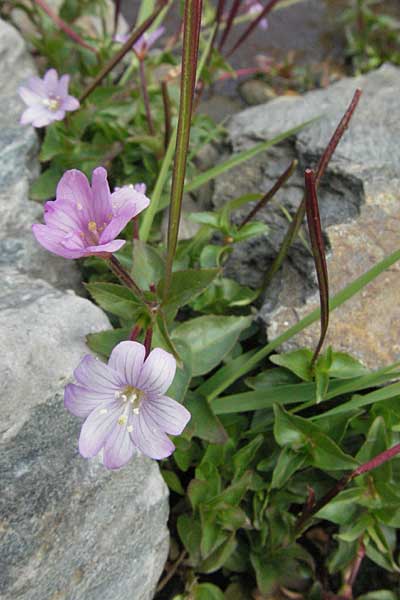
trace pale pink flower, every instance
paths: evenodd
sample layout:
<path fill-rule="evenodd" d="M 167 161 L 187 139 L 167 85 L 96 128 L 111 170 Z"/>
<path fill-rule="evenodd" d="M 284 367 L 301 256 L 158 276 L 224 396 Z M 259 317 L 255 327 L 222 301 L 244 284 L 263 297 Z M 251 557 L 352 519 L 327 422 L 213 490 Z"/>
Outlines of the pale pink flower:
<path fill-rule="evenodd" d="M 247 13 L 257 15 L 264 9 L 264 7 L 261 2 L 260 2 L 256 0 L 246 0 L 246 1 L 245 5 L 249 8 L 248 9 Z M 268 20 L 265 18 L 263 18 L 258 25 L 261 29 L 266 30 L 268 27 Z"/>
<path fill-rule="evenodd" d="M 20 87 L 18 91 L 20 96 L 28 107 L 21 116 L 20 123 L 24 125 L 31 124 L 35 127 L 43 127 L 49 125 L 51 122 L 63 120 L 67 111 L 74 111 L 78 109 L 80 104 L 78 99 L 68 94 L 68 90 L 70 75 L 62 75 L 59 80 L 56 69 L 50 69 L 45 74 L 43 79 L 35 76 L 29 79 L 26 85 Z"/>
<path fill-rule="evenodd" d="M 133 46 L 133 49 L 139 58 L 143 60 L 148 52 L 155 43 L 165 32 L 165 27 L 161 26 L 151 32 L 146 32 L 137 40 Z M 114 41 L 124 43 L 129 39 L 129 35 L 125 34 L 118 34 L 114 37 Z"/>
<path fill-rule="evenodd" d="M 189 411 L 179 403 L 165 395 L 175 376 L 176 364 L 174 357 L 162 349 L 155 347 L 145 359 L 145 347 L 137 342 L 125 341 L 118 344 L 112 352 L 107 365 L 90 355 L 85 356 L 73 374 L 78 384 L 70 384 L 66 386 L 64 398 L 65 407 L 73 414 L 86 419 L 82 427 L 79 440 L 79 451 L 84 458 L 93 458 L 103 449 L 103 461 L 106 468 L 115 469 L 126 464 L 137 450 L 153 459 L 162 459 L 169 456 L 176 448 L 166 434 L 180 435 L 191 417 Z"/>
<path fill-rule="evenodd" d="M 125 186 L 110 194 L 106 169 L 99 167 L 93 171 L 91 187 L 84 173 L 78 170 L 70 170 L 65 173 L 58 184 L 56 192 L 56 200 L 45 203 L 44 225 L 38 224 L 33 225 L 32 230 L 38 242 L 50 252 L 70 259 L 74 259 L 92 255 L 98 255 L 105 257 L 118 250 L 126 243 L 124 239 L 115 239 L 131 219 L 137 215 L 149 205 L 150 200 L 141 192 L 130 186 Z"/>

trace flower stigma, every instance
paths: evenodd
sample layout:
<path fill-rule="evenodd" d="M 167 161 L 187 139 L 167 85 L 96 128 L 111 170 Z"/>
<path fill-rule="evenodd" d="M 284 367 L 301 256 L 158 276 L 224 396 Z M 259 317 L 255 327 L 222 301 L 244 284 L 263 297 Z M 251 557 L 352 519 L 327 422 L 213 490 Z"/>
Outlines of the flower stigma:
<path fill-rule="evenodd" d="M 136 387 L 131 386 L 127 386 L 124 390 L 115 393 L 115 399 L 120 400 L 123 404 L 128 403 L 128 407 L 131 408 L 134 415 L 138 415 L 140 411 L 140 407 L 144 396 L 144 392 Z M 126 424 L 127 420 L 124 421 L 124 423 L 120 422 L 121 419 L 127 419 L 123 415 L 118 421 L 119 424 Z"/>
<path fill-rule="evenodd" d="M 51 97 L 49 98 L 44 98 L 42 102 L 43 102 L 44 106 L 53 112 L 57 111 L 60 107 L 61 102 L 61 98 L 59 97 Z"/>

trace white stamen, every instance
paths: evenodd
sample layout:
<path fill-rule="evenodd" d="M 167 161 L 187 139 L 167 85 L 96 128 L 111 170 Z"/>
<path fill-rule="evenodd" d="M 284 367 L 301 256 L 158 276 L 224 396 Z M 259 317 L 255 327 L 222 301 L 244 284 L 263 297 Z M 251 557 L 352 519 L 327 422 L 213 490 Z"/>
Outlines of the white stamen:
<path fill-rule="evenodd" d="M 101 415 L 104 415 L 108 413 L 108 409 L 104 408 L 99 411 Z"/>
<path fill-rule="evenodd" d="M 114 395 L 114 397 L 116 400 L 120 399 L 121 395 L 121 392 L 120 391 L 116 391 Z"/>
<path fill-rule="evenodd" d="M 83 210 L 83 208 L 82 204 L 78 202 L 77 205 L 78 210 Z"/>
<path fill-rule="evenodd" d="M 127 427 L 127 430 L 130 434 L 133 430 L 133 427 L 134 426 L 130 425 Z"/>
<path fill-rule="evenodd" d="M 124 426 L 122 425 L 126 425 L 127 421 L 127 417 L 124 415 L 123 415 L 119 417 L 118 421 L 117 421 L 119 425 Z"/>
<path fill-rule="evenodd" d="M 138 415 L 140 411 L 140 409 L 138 407 L 134 407 L 136 408 L 133 408 L 133 413 L 136 415 Z"/>

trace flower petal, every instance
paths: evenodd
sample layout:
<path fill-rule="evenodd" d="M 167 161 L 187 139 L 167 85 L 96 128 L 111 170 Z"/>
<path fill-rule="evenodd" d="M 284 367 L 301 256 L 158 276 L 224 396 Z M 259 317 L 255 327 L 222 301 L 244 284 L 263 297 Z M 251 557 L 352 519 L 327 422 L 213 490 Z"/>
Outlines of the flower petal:
<path fill-rule="evenodd" d="M 124 387 L 125 383 L 120 375 L 106 364 L 90 355 L 86 355 L 78 366 L 74 372 L 74 376 L 78 383 L 90 390 L 102 393 L 114 393 Z"/>
<path fill-rule="evenodd" d="M 111 195 L 107 178 L 107 172 L 103 167 L 94 168 L 92 175 L 92 190 L 94 209 L 94 220 L 98 226 L 102 226 L 103 224 L 107 223 L 112 214 L 111 199 Z"/>
<path fill-rule="evenodd" d="M 63 101 L 61 105 L 63 109 L 64 110 L 69 111 L 73 111 L 77 110 L 80 106 L 80 103 L 78 99 L 73 96 L 69 95 L 67 95 L 65 99 Z"/>
<path fill-rule="evenodd" d="M 140 343 L 132 341 L 123 341 L 114 348 L 110 356 L 108 364 L 113 370 L 117 371 L 124 380 L 126 384 L 136 386 L 145 358 L 145 347 Z"/>
<path fill-rule="evenodd" d="M 136 449 L 135 446 L 127 429 L 127 425 L 121 425 L 117 424 L 113 429 L 107 439 L 104 448 L 103 462 L 105 467 L 109 469 L 117 469 L 125 465 L 132 457 Z"/>
<path fill-rule="evenodd" d="M 107 243 L 114 239 L 124 228 L 127 224 L 137 213 L 136 207 L 133 203 L 129 203 L 120 212 L 118 216 L 114 216 L 109 224 L 105 228 L 101 234 L 100 239 L 100 243 Z"/>
<path fill-rule="evenodd" d="M 54 69 L 49 69 L 45 74 L 43 80 L 44 80 L 44 84 L 47 95 L 52 96 L 56 96 L 57 94 L 58 82 L 58 78 L 57 71 Z"/>
<path fill-rule="evenodd" d="M 59 256 L 69 259 L 74 259 L 79 258 L 85 255 L 83 250 L 67 248 L 64 243 L 65 237 L 65 233 L 60 230 L 50 228 L 47 225 L 37 224 L 32 225 L 32 231 L 37 241 L 47 250 Z"/>
<path fill-rule="evenodd" d="M 29 78 L 27 82 L 26 87 L 27 87 L 35 93 L 42 99 L 47 98 L 47 95 L 44 82 L 41 78 L 37 76 L 32 76 L 34 77 Z"/>
<path fill-rule="evenodd" d="M 52 122 L 52 119 L 48 111 L 45 109 L 32 120 L 32 125 L 37 128 L 44 127 L 48 125 Z"/>
<path fill-rule="evenodd" d="M 143 404 L 141 410 L 145 410 L 147 414 L 152 420 L 155 426 L 162 431 L 172 435 L 180 435 L 185 428 L 191 417 L 190 412 L 181 404 L 172 399 L 167 396 L 158 396 L 160 397 L 148 398 Z"/>
<path fill-rule="evenodd" d="M 108 408 L 100 407 L 91 412 L 84 423 L 81 430 L 79 441 L 79 451 L 82 456 L 86 458 L 94 457 L 100 450 L 113 430 L 113 428 L 118 426 L 117 421 L 123 411 L 119 402 L 115 404 Z"/>
<path fill-rule="evenodd" d="M 115 401 L 114 392 L 107 393 L 105 392 L 96 392 L 75 384 L 68 384 L 65 389 L 64 394 L 64 407 L 76 416 L 85 418 L 94 410 L 99 407 L 103 408 Z"/>
<path fill-rule="evenodd" d="M 47 117 L 44 107 L 39 105 L 37 106 L 31 106 L 26 109 L 22 114 L 20 120 L 20 124 L 24 125 L 32 123 L 42 117 Z"/>
<path fill-rule="evenodd" d="M 126 240 L 117 239 L 108 243 L 102 244 L 95 246 L 89 246 L 85 248 L 84 256 L 98 255 L 111 254 L 119 250 L 126 242 Z"/>
<path fill-rule="evenodd" d="M 71 207 L 78 211 L 81 216 L 82 222 L 86 224 L 91 220 L 93 220 L 92 193 L 89 183 L 84 173 L 76 169 L 65 171 L 57 186 L 56 195 L 57 201 L 62 199 L 68 203 Z"/>
<path fill-rule="evenodd" d="M 146 193 L 134 188 L 137 186 L 123 186 L 111 194 L 111 201 L 114 214 L 117 216 L 126 205 L 133 204 L 136 209 L 136 213 L 132 216 L 135 216 L 148 207 L 150 200 L 145 194 Z M 146 187 L 145 184 L 135 184 L 137 185 Z"/>
<path fill-rule="evenodd" d="M 57 96 L 61 98 L 62 99 L 66 98 L 68 95 L 68 88 L 70 80 L 70 76 L 67 74 L 63 74 L 60 78 L 58 82 L 57 89 Z"/>
<path fill-rule="evenodd" d="M 144 391 L 156 394 L 162 394 L 166 392 L 170 386 L 174 378 L 176 369 L 176 361 L 172 354 L 169 353 L 160 348 L 156 348 L 151 351 L 145 362 L 137 384 L 139 388 L 143 389 Z"/>
<path fill-rule="evenodd" d="M 19 87 L 18 92 L 20 96 L 27 106 L 36 106 L 38 105 L 43 107 L 43 106 L 42 102 L 43 98 L 33 91 L 27 87 L 23 86 Z"/>
<path fill-rule="evenodd" d="M 81 216 L 78 210 L 72 209 L 68 202 L 58 199 L 59 200 L 47 202 L 44 207 L 44 219 L 47 226 L 58 229 L 67 233 L 72 231 L 76 233 L 82 230 L 85 226 L 81 219 Z"/>
<path fill-rule="evenodd" d="M 152 424 L 149 425 L 146 418 L 145 414 L 142 410 L 140 414 L 132 419 L 133 430 L 131 434 L 133 442 L 139 449 L 142 453 L 154 459 L 162 459 L 171 455 L 175 448 L 175 447 L 171 440 L 161 431 L 151 429 Z"/>

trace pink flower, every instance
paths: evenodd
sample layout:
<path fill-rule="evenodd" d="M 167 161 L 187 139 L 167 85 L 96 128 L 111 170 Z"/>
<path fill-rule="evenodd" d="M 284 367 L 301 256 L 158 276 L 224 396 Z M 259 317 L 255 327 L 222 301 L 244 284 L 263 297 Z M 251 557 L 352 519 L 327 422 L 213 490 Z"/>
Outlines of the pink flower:
<path fill-rule="evenodd" d="M 151 32 L 146 32 L 137 40 L 133 46 L 133 49 L 137 55 L 139 59 L 143 60 L 147 53 L 159 38 L 163 35 L 165 31 L 165 27 L 161 26 Z M 125 43 L 129 37 L 129 35 L 124 35 L 118 34 L 114 37 L 114 41 L 122 43 Z"/>
<path fill-rule="evenodd" d="M 264 8 L 264 7 L 261 2 L 259 2 L 256 0 L 246 0 L 246 3 L 245 3 L 248 8 L 248 13 L 251 14 L 258 15 Z M 266 18 L 262 18 L 258 26 L 265 31 L 268 27 L 268 21 Z"/>
<path fill-rule="evenodd" d="M 52 253 L 71 259 L 94 255 L 106 256 L 120 249 L 126 242 L 122 239 L 115 239 L 131 219 L 137 215 L 149 205 L 150 200 L 142 193 L 129 186 L 125 186 L 110 194 L 106 169 L 99 167 L 93 171 L 91 188 L 85 175 L 78 170 L 70 170 L 65 173 L 58 184 L 56 194 L 56 200 L 45 203 L 45 225 L 37 224 L 32 226 L 33 233 L 39 243 Z"/>
<path fill-rule="evenodd" d="M 33 77 L 29 79 L 26 86 L 21 86 L 18 91 L 20 96 L 28 107 L 23 113 L 20 120 L 21 125 L 31 124 L 35 127 L 41 127 L 49 125 L 52 121 L 58 121 L 63 120 L 67 111 L 73 111 L 78 109 L 80 105 L 79 100 L 68 94 L 68 88 L 70 77 L 69 75 L 63 75 L 58 80 L 58 75 L 55 69 L 50 69 L 45 74 L 43 80 L 38 77 Z"/>
<path fill-rule="evenodd" d="M 142 194 L 146 194 L 147 188 L 147 187 L 146 183 L 142 182 L 134 184 L 129 184 L 126 186 L 124 187 L 127 187 L 136 191 Z M 115 192 L 121 189 L 123 189 L 119 187 L 115 187 L 114 190 Z"/>
<path fill-rule="evenodd" d="M 107 365 L 89 355 L 84 357 L 74 373 L 77 384 L 66 385 L 64 400 L 65 407 L 73 414 L 86 419 L 82 427 L 79 440 L 79 451 L 84 458 L 93 458 L 103 448 L 103 462 L 108 469 L 116 469 L 126 464 L 137 450 L 154 459 L 162 459 L 169 456 L 176 448 L 166 434 L 179 435 L 184 429 L 190 418 L 190 413 L 182 405 L 165 395 L 175 376 L 176 365 L 174 357 L 163 349 L 155 348 L 145 360 L 145 348 L 142 344 L 131 341 L 125 341 L 118 344 L 112 352 Z"/>

